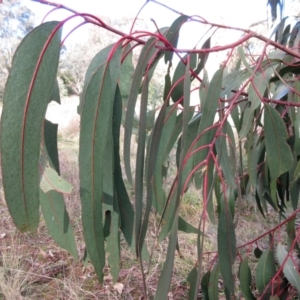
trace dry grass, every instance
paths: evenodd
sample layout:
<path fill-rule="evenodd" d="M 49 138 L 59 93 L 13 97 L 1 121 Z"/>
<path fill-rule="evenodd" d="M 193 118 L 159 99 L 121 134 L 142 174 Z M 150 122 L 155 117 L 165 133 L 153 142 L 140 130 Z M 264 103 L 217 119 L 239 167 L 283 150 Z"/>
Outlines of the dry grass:
<path fill-rule="evenodd" d="M 36 233 L 24 234 L 17 232 L 12 222 L 4 200 L 3 192 L 1 187 L 0 195 L 1 199 L 0 204 L 0 300 L 39 299 L 59 299 L 64 300 L 95 299 L 142 299 L 142 279 L 138 262 L 122 238 L 121 241 L 121 269 L 116 286 L 109 273 L 109 267 L 105 268 L 104 283 L 100 285 L 90 264 L 85 266 L 82 262 L 75 262 L 69 254 L 57 246 L 48 234 L 43 218 Z M 68 211 L 76 237 L 77 246 L 81 258 L 84 252 L 84 243 L 82 234 L 80 208 L 78 168 L 78 143 L 79 139 L 78 130 L 79 126 L 78 119 L 74 118 L 66 125 L 59 128 L 59 148 L 61 163 L 61 173 L 74 187 L 72 193 L 65 198 Z M 169 299 L 187 299 L 188 287 L 185 279 L 196 262 L 197 252 L 195 235 L 179 233 L 179 242 L 182 258 L 176 253 L 174 269 Z M 167 246 L 167 240 L 155 246 L 153 258 L 147 277 L 148 291 L 151 299 L 154 294 L 165 257 Z M 197 226 L 201 215 L 201 202 L 200 193 L 194 189 L 190 189 L 183 200 L 181 208 L 182 216 L 188 219 L 190 223 Z M 256 214 L 248 213 L 246 209 L 246 214 L 241 220 L 237 238 L 240 244 L 247 241 L 263 230 L 258 226 L 253 225 L 257 223 Z M 208 228 L 208 236 L 204 251 L 216 251 L 216 225 L 210 224 Z M 154 241 L 159 218 L 152 212 L 149 227 L 149 235 L 146 242 L 150 246 Z M 266 222 L 263 226 L 270 226 Z M 204 268 L 208 267 L 204 263 Z"/>

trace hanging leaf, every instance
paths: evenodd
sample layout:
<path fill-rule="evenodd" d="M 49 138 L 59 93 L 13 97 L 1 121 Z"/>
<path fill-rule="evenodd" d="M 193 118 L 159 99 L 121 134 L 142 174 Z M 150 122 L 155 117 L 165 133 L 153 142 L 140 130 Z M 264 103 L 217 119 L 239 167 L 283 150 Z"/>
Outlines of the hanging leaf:
<path fill-rule="evenodd" d="M 235 159 L 232 160 L 228 152 L 230 146 L 230 144 L 228 148 L 227 144 L 227 140 L 228 136 L 221 135 L 217 140 L 216 143 L 216 148 L 218 156 L 220 161 L 220 165 L 223 171 L 225 178 L 227 182 L 231 187 L 235 187 L 235 168 L 236 162 L 235 164 Z M 234 141 L 235 140 L 231 141 L 234 145 Z M 225 124 L 225 128 L 224 132 L 226 129 L 226 126 Z M 226 134 L 225 132 L 223 133 Z"/>
<path fill-rule="evenodd" d="M 220 271 L 219 268 L 219 264 L 216 264 L 210 274 L 209 278 L 208 295 L 208 299 L 211 300 L 217 300 L 219 299 L 218 294 L 219 296 L 218 285 L 219 275 Z"/>
<path fill-rule="evenodd" d="M 290 257 L 286 258 L 289 254 L 281 243 L 278 243 L 276 251 L 277 256 L 280 266 L 283 266 L 283 272 L 285 276 L 293 287 L 297 289 L 298 293 L 300 293 L 300 275 L 293 261 Z"/>
<path fill-rule="evenodd" d="M 171 93 L 171 96 L 174 103 L 180 100 L 181 98 L 181 103 L 183 103 L 183 95 L 184 81 L 184 77 L 186 70 L 186 64 L 182 62 L 186 62 L 188 57 L 189 57 L 190 68 L 196 68 L 197 56 L 196 54 L 186 54 L 182 59 L 183 61 L 180 60 L 176 67 L 172 80 L 172 87 L 173 89 Z"/>
<path fill-rule="evenodd" d="M 198 292 L 197 280 L 198 274 L 198 268 L 196 265 L 190 272 L 187 278 L 187 282 L 188 282 L 190 286 L 188 299 L 190 299 L 192 300 L 197 298 Z M 203 293 L 203 288 L 202 290 L 202 295 Z M 208 283 L 207 281 L 207 285 L 208 287 Z"/>
<path fill-rule="evenodd" d="M 204 104 L 202 108 L 202 115 L 198 130 L 198 135 L 202 135 L 195 147 L 198 148 L 202 146 L 209 145 L 214 137 L 213 131 L 211 130 L 204 132 L 206 130 L 213 124 L 215 117 L 221 91 L 223 74 L 223 69 L 219 69 L 214 75 L 210 83 L 205 97 Z M 194 156 L 194 165 L 197 165 L 205 159 L 209 150 L 205 148 L 195 155 Z M 196 186 L 200 187 L 200 176 L 195 174 Z"/>
<path fill-rule="evenodd" d="M 130 161 L 131 145 L 131 139 L 136 102 L 137 102 L 137 97 L 139 93 L 140 86 L 147 65 L 153 56 L 156 50 L 155 47 L 156 39 L 152 38 L 147 41 L 140 54 L 139 59 L 132 78 L 130 90 L 128 98 L 126 114 L 124 127 L 125 131 L 124 136 L 124 165 L 127 178 L 130 184 L 133 186 L 133 181 L 132 177 Z"/>
<path fill-rule="evenodd" d="M 165 82 L 164 89 L 163 100 L 165 101 L 169 99 L 167 98 L 171 88 L 171 84 L 172 86 L 171 81 L 170 75 L 169 73 L 165 75 Z"/>
<path fill-rule="evenodd" d="M 222 277 L 223 277 L 224 283 L 227 288 L 231 294 L 234 292 L 234 277 L 232 271 L 232 266 L 235 260 L 236 256 L 236 240 L 234 227 L 232 215 L 229 207 L 228 200 L 223 196 L 220 202 L 220 207 L 218 229 L 218 237 L 217 235 L 218 246 L 219 264 Z"/>
<path fill-rule="evenodd" d="M 120 147 L 120 129 L 122 113 L 121 107 L 122 105 L 122 100 L 120 90 L 117 86 L 115 97 L 113 111 L 113 134 L 114 156 L 114 186 L 116 194 L 115 196 L 118 203 L 120 214 L 121 223 L 120 228 L 128 244 L 131 248 L 134 253 L 136 250 L 134 235 L 134 210 L 129 198 L 123 179 L 122 168 L 121 170 Z M 146 247 L 143 247 L 142 254 L 143 260 L 148 261 L 149 257 Z"/>
<path fill-rule="evenodd" d="M 45 145 L 47 152 L 55 170 L 58 174 L 60 174 L 60 170 L 58 153 L 57 140 L 57 136 L 58 124 L 54 124 L 51 122 L 45 119 L 44 124 L 44 133 Z"/>
<path fill-rule="evenodd" d="M 287 224 L 287 231 L 288 237 L 287 242 L 288 250 L 291 250 L 293 245 L 294 245 L 294 250 L 296 250 L 299 256 L 300 252 L 300 249 L 298 243 L 296 239 L 295 226 L 295 217 L 289 220 Z"/>
<path fill-rule="evenodd" d="M 201 289 L 204 300 L 209 300 L 209 287 L 210 275 L 210 271 L 209 271 L 203 275 L 201 282 Z"/>
<path fill-rule="evenodd" d="M 265 288 L 276 273 L 276 270 L 274 253 L 271 249 L 267 249 L 269 250 L 264 251 L 259 260 L 257 266 L 255 279 L 256 277 L 256 286 L 260 294 L 264 291 Z"/>
<path fill-rule="evenodd" d="M 63 195 L 54 190 L 51 190 L 45 193 L 41 188 L 40 193 L 40 202 L 42 211 L 48 231 L 51 236 L 58 245 L 69 252 L 75 260 L 78 260 L 78 256 L 77 249 L 71 223 L 67 212 L 65 204 Z"/>
<path fill-rule="evenodd" d="M 113 282 L 116 283 L 119 277 L 120 263 L 120 237 L 119 226 L 120 218 L 118 208 L 118 204 L 115 198 L 110 196 L 111 195 L 104 194 L 104 202 L 106 202 L 103 209 L 105 210 L 105 221 L 107 221 L 108 231 L 108 235 L 104 237 L 107 242 L 106 248 L 106 252 L 108 255 L 108 263 L 110 267 L 110 272 L 113 278 Z M 106 199 L 110 199 L 110 200 L 108 205 Z"/>
<path fill-rule="evenodd" d="M 174 263 L 174 255 L 176 247 L 177 241 L 178 216 L 175 216 L 175 218 L 172 229 L 170 233 L 169 240 L 166 257 L 161 274 L 160 275 L 159 279 L 155 296 L 155 300 L 166 299 L 168 294 L 172 276 Z"/>
<path fill-rule="evenodd" d="M 239 272 L 239 277 L 241 289 L 243 296 L 248 300 L 254 300 L 256 299 L 251 291 L 251 287 L 250 289 L 252 279 L 251 272 L 250 268 L 248 264 L 248 257 L 241 262 Z"/>
<path fill-rule="evenodd" d="M 60 49 L 61 29 L 51 37 L 59 22 L 49 22 L 41 25 L 32 30 L 21 42 L 14 55 L 9 77 L 6 84 L 3 102 L 3 109 L 1 121 L 1 157 L 5 198 L 11 215 L 15 224 L 20 231 L 33 231 L 37 228 L 39 221 L 39 184 L 40 178 L 38 166 L 40 149 L 41 133 L 47 106 L 49 102 L 53 86 L 56 79 Z"/>
<path fill-rule="evenodd" d="M 102 283 L 102 270 L 105 264 L 104 238 L 102 220 L 102 202 L 103 184 L 101 179 L 105 175 L 104 162 L 104 156 L 108 139 L 112 131 L 112 116 L 114 99 L 120 68 L 121 47 L 118 47 L 114 52 L 111 60 L 98 68 L 91 78 L 86 90 L 81 116 L 80 139 L 79 158 L 80 192 L 82 207 L 82 215 L 83 231 L 89 256 L 94 266 L 98 278 Z"/>
<path fill-rule="evenodd" d="M 140 253 L 143 246 L 146 234 L 150 212 L 152 205 L 152 197 L 147 197 L 146 207 L 144 213 L 144 221 L 142 225 L 143 209 L 144 185 L 144 169 L 146 138 L 146 129 L 148 96 L 149 80 L 146 73 L 143 86 L 141 99 L 140 110 L 140 115 L 139 117 L 140 121 L 139 126 L 137 151 L 136 155 L 136 159 L 135 196 L 135 228 L 136 250 L 136 254 L 139 259 Z"/>
<path fill-rule="evenodd" d="M 80 96 L 80 102 L 77 109 L 78 114 L 81 114 L 82 110 L 83 103 L 85 98 L 86 90 L 93 75 L 97 70 L 99 67 L 105 65 L 106 62 L 108 58 L 108 56 L 114 44 L 111 44 L 98 52 L 91 61 L 86 72 L 85 77 L 84 84 L 82 92 Z"/>
<path fill-rule="evenodd" d="M 177 46 L 178 41 L 179 37 L 179 32 L 181 27 L 189 18 L 188 16 L 182 15 L 176 19 L 172 24 L 168 30 L 166 35 L 166 39 L 170 42 L 173 47 L 176 48 Z M 173 54 L 175 52 L 171 51 L 166 51 L 165 54 L 165 63 L 172 62 Z"/>
<path fill-rule="evenodd" d="M 193 71 L 197 74 L 199 74 L 201 72 L 205 65 L 209 55 L 209 52 L 205 53 L 200 53 L 198 58 L 198 62 L 199 62 L 195 70 Z M 210 48 L 210 44 L 211 38 L 210 36 L 204 43 L 201 48 L 202 49 L 208 49 Z"/>
<path fill-rule="evenodd" d="M 271 180 L 274 181 L 282 174 L 288 171 L 292 168 L 293 164 L 293 158 L 291 150 L 286 141 L 288 137 L 286 129 L 285 124 L 278 112 L 269 104 L 265 104 L 264 114 L 265 130 L 265 141 L 267 157 L 267 160 L 270 171 Z"/>

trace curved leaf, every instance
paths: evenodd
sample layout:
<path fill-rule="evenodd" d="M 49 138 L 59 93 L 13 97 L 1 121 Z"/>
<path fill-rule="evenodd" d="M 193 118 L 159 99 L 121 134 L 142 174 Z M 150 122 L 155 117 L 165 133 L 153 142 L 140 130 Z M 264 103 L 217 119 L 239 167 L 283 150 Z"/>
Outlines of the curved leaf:
<path fill-rule="evenodd" d="M 184 79 L 185 74 L 186 70 L 186 64 L 185 64 L 181 61 L 179 61 L 174 72 L 173 78 L 172 79 L 172 83 L 173 89 L 171 95 L 172 99 L 174 103 L 180 100 L 181 99 L 183 99 Z M 190 55 L 188 54 L 183 57 L 183 61 L 186 61 L 187 57 L 190 56 L 190 65 L 191 69 L 196 67 L 197 58 L 196 54 L 194 54 Z"/>
<path fill-rule="evenodd" d="M 240 267 L 239 273 L 239 277 L 241 288 L 242 293 L 246 300 L 254 300 L 256 299 L 251 291 L 250 284 L 251 286 L 252 275 L 251 277 L 251 272 L 250 268 L 248 264 L 248 257 L 241 262 Z"/>
<path fill-rule="evenodd" d="M 176 48 L 177 46 L 178 41 L 179 37 L 179 31 L 182 25 L 187 21 L 189 17 L 185 15 L 182 15 L 176 19 L 172 24 L 168 30 L 166 35 L 166 39 L 170 42 L 173 47 Z M 165 63 L 173 61 L 172 60 L 174 51 L 166 51 L 165 54 Z"/>
<path fill-rule="evenodd" d="M 77 111 L 80 115 L 81 114 L 83 105 L 83 102 L 86 97 L 85 94 L 86 94 L 86 90 L 93 75 L 101 65 L 102 67 L 106 62 L 109 54 L 114 44 L 111 44 L 98 52 L 91 61 L 87 69 L 85 76 L 84 84 L 82 92 L 80 96 L 80 102 L 78 106 Z"/>
<path fill-rule="evenodd" d="M 147 41 L 140 54 L 139 59 L 135 71 L 133 75 L 130 91 L 128 98 L 126 115 L 125 119 L 124 128 L 125 132 L 124 133 L 124 165 L 127 178 L 130 184 L 133 185 L 130 161 L 131 145 L 131 139 L 135 109 L 136 104 L 141 82 L 148 63 L 152 59 L 156 49 L 155 50 L 156 39 L 152 38 Z"/>
<path fill-rule="evenodd" d="M 206 92 L 205 98 L 202 109 L 202 115 L 198 130 L 198 135 L 202 134 L 200 139 L 196 146 L 197 148 L 203 146 L 207 145 L 211 142 L 214 137 L 211 130 L 209 130 L 204 133 L 203 132 L 213 124 L 217 109 L 222 86 L 223 73 L 223 69 L 219 69 L 214 75 L 208 87 L 207 94 Z M 205 159 L 208 153 L 208 149 L 204 149 L 197 153 L 194 157 L 194 164 L 197 165 Z M 195 174 L 195 179 L 199 178 L 199 174 L 197 177 Z M 199 182 L 196 181 L 196 185 L 199 186 Z"/>
<path fill-rule="evenodd" d="M 194 70 L 196 74 L 199 74 L 201 72 L 205 65 L 209 55 L 209 52 L 205 53 L 203 53 L 199 54 L 198 60 L 199 62 L 195 70 Z M 210 48 L 210 44 L 211 38 L 210 36 L 204 43 L 201 48 L 202 49 L 208 49 Z"/>
<path fill-rule="evenodd" d="M 167 297 L 171 281 L 173 271 L 174 261 L 174 255 L 177 243 L 177 237 L 178 219 L 178 215 L 173 218 L 175 219 L 173 225 L 169 238 L 169 243 L 168 245 L 166 258 L 163 267 L 158 283 L 158 284 L 155 296 L 155 300 L 165 299 L 169 298 Z"/>
<path fill-rule="evenodd" d="M 121 106 L 122 108 L 122 100 L 120 90 L 117 86 L 115 97 L 113 112 L 113 130 L 114 152 L 114 184 L 116 195 L 116 199 L 120 212 L 121 225 L 120 228 L 127 242 L 130 246 L 133 252 L 136 251 L 134 235 L 134 210 L 129 198 L 123 179 L 122 174 L 120 154 L 120 129 L 122 113 Z M 144 248 L 143 246 L 142 253 L 143 260 L 149 261 L 149 255 L 145 246 Z"/>
<path fill-rule="evenodd" d="M 218 237 L 217 235 L 218 246 L 219 264 L 222 277 L 223 277 L 224 283 L 227 288 L 231 294 L 234 292 L 234 279 L 232 271 L 232 266 L 235 260 L 236 256 L 236 240 L 234 227 L 233 220 L 228 203 L 228 199 L 222 197 L 220 203 L 220 207 L 218 229 Z"/>
<path fill-rule="evenodd" d="M 298 271 L 297 270 L 295 265 L 290 257 L 286 258 L 288 255 L 288 253 L 284 247 L 281 243 L 278 243 L 276 251 L 277 256 L 279 263 L 282 267 L 283 264 L 283 272 L 285 276 L 288 280 L 291 285 L 297 289 L 298 293 L 300 293 L 300 275 Z"/>
<path fill-rule="evenodd" d="M 190 286 L 188 299 L 190 299 L 192 300 L 197 298 L 198 290 L 198 286 L 196 286 L 197 282 L 198 272 L 198 268 L 196 265 L 190 272 L 187 278 L 187 283 L 188 281 Z M 207 281 L 207 285 L 208 287 L 208 283 Z M 203 294 L 203 290 L 202 288 L 202 292 Z"/>
<path fill-rule="evenodd" d="M 218 300 L 218 294 L 219 296 L 218 288 L 219 272 L 220 272 L 219 268 L 219 264 L 216 264 L 210 274 L 209 280 L 208 295 L 209 300 Z"/>
<path fill-rule="evenodd" d="M 48 231 L 56 243 L 61 247 L 69 252 L 73 256 L 75 260 L 78 260 L 78 256 L 76 244 L 74 235 L 68 214 L 66 208 L 63 195 L 55 190 L 51 190 L 45 193 L 41 188 L 40 193 L 40 202 L 42 211 Z"/>
<path fill-rule="evenodd" d="M 49 40 L 51 35 L 59 23 L 57 22 L 49 22 L 41 25 L 32 30 L 23 40 L 17 49 L 14 55 L 9 77 L 6 84 L 3 103 L 3 109 L 1 123 L 1 155 L 4 191 L 7 204 L 11 215 L 15 224 L 20 231 L 32 231 L 37 228 L 39 220 L 39 185 L 40 177 L 38 168 L 42 127 L 46 110 L 56 77 L 60 50 L 60 45 L 61 29 L 56 33 L 46 47 L 46 44 Z"/>
<path fill-rule="evenodd" d="M 255 279 L 256 277 L 256 285 L 259 292 L 260 293 L 262 293 L 267 285 L 268 285 L 273 276 L 276 274 L 276 270 L 274 253 L 271 249 L 267 249 L 269 250 L 264 251 L 259 260 L 257 266 Z"/>
<path fill-rule="evenodd" d="M 265 142 L 266 149 L 267 155 L 267 160 L 270 171 L 271 180 L 274 181 L 282 174 L 288 171 L 292 168 L 294 162 L 291 150 L 289 146 L 286 142 L 288 136 L 285 124 L 278 112 L 269 104 L 265 104 L 264 116 Z"/>
<path fill-rule="evenodd" d="M 108 136 L 112 135 L 112 116 L 114 100 L 121 63 L 121 49 L 119 46 L 114 52 L 112 58 L 105 64 L 99 67 L 92 77 L 86 89 L 81 116 L 80 139 L 79 158 L 80 192 L 82 207 L 82 215 L 83 231 L 88 253 L 100 281 L 102 283 L 102 270 L 105 264 L 104 237 L 102 221 L 102 207 L 103 185 L 102 181 L 106 171 L 104 167 L 104 156 L 108 140 Z"/>
<path fill-rule="evenodd" d="M 204 300 L 209 300 L 209 296 L 208 292 L 209 286 L 210 275 L 210 271 L 209 271 L 203 275 L 201 282 L 201 289 Z"/>
<path fill-rule="evenodd" d="M 142 224 L 143 208 L 144 186 L 144 174 L 146 139 L 147 113 L 148 95 L 149 80 L 148 75 L 145 75 L 145 78 L 142 90 L 141 102 L 140 107 L 140 119 L 138 135 L 138 142 L 136 158 L 136 166 L 135 170 L 136 174 L 135 181 L 135 228 L 136 250 L 137 257 L 140 257 L 140 252 L 143 246 L 146 233 L 147 229 L 149 216 L 152 205 L 152 197 L 147 197 L 147 200 L 144 215 L 144 221 Z"/>

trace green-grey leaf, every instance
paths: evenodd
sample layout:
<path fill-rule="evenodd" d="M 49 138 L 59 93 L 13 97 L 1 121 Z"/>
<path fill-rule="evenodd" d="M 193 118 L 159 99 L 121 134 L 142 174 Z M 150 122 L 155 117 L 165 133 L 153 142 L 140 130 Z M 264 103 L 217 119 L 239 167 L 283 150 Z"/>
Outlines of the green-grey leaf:
<path fill-rule="evenodd" d="M 61 193 L 71 193 L 73 186 L 67 181 L 60 176 L 58 174 L 54 168 L 52 167 L 47 163 L 44 167 L 42 173 L 42 175 L 40 185 L 42 191 L 46 193 L 51 190 L 55 190 Z"/>
<path fill-rule="evenodd" d="M 256 299 L 251 291 L 251 289 L 250 287 L 252 279 L 251 272 L 250 268 L 248 264 L 248 257 L 247 256 L 242 262 L 240 266 L 239 275 L 240 284 L 242 293 L 246 300 L 254 300 Z"/>
<path fill-rule="evenodd" d="M 168 30 L 166 35 L 166 39 L 170 42 L 173 47 L 176 48 L 177 46 L 179 35 L 179 31 L 182 25 L 187 21 L 189 17 L 185 15 L 182 15 L 176 19 L 172 24 Z M 173 53 L 175 52 L 171 51 L 166 51 L 165 54 L 165 63 L 170 62 L 172 61 Z"/>
<path fill-rule="evenodd" d="M 265 104 L 264 114 L 265 132 L 265 141 L 267 156 L 267 160 L 270 171 L 271 180 L 274 181 L 282 174 L 288 171 L 292 168 L 294 162 L 291 150 L 289 146 L 286 142 L 288 136 L 285 124 L 283 120 L 277 111 L 269 104 Z"/>
<path fill-rule="evenodd" d="M 78 258 L 77 248 L 74 235 L 68 214 L 66 208 L 63 195 L 54 190 L 51 190 L 47 192 L 40 190 L 40 202 L 42 211 L 48 231 L 56 243 L 61 247 L 69 252 L 74 258 L 76 261 Z"/>
<path fill-rule="evenodd" d="M 47 150 L 47 152 L 52 163 L 54 168 L 58 174 L 60 174 L 60 170 L 58 153 L 57 140 L 57 136 L 58 124 L 54 124 L 51 122 L 45 119 L 44 124 L 44 132 L 45 146 Z"/>
<path fill-rule="evenodd" d="M 128 97 L 127 108 L 124 127 L 125 132 L 124 133 L 124 166 L 127 178 L 130 184 L 133 185 L 133 181 L 132 177 L 130 161 L 131 145 L 131 139 L 135 109 L 136 104 L 141 82 L 147 65 L 151 59 L 156 50 L 155 48 L 156 40 L 152 38 L 147 41 L 140 54 L 139 58 L 131 83 L 130 91 Z"/>
<path fill-rule="evenodd" d="M 171 281 L 173 271 L 174 261 L 174 257 L 177 241 L 178 216 L 175 216 L 175 218 L 172 229 L 170 233 L 169 241 L 166 258 L 163 267 L 158 283 L 157 289 L 156 291 L 155 300 L 166 299 L 167 299 L 167 297 Z"/>
<path fill-rule="evenodd" d="M 204 300 L 209 300 L 209 294 L 208 292 L 209 288 L 210 272 L 209 270 L 208 272 L 203 275 L 201 282 L 201 287 L 202 293 Z"/>
<path fill-rule="evenodd" d="M 218 248 L 219 262 L 221 274 L 223 278 L 225 285 L 231 294 L 234 292 L 234 277 L 232 271 L 232 266 L 235 260 L 236 256 L 236 240 L 234 227 L 233 220 L 228 203 L 228 199 L 225 199 L 223 195 L 223 197 L 221 197 L 220 206 L 217 242 L 218 240 Z"/>
<path fill-rule="evenodd" d="M 106 62 L 109 54 L 114 44 L 112 44 L 100 50 L 91 61 L 86 72 L 85 77 L 84 84 L 81 96 L 80 97 L 80 102 L 77 110 L 79 114 L 81 114 L 83 103 L 85 96 L 86 90 L 93 75 L 101 65 L 102 67 Z"/>
<path fill-rule="evenodd" d="M 262 293 L 264 289 L 269 283 L 272 278 L 276 273 L 276 270 L 274 253 L 271 249 L 267 249 L 269 250 L 264 251 L 259 260 L 257 266 L 255 279 L 256 277 L 256 285 L 259 292 L 260 293 Z"/>
<path fill-rule="evenodd" d="M 220 270 L 219 269 L 219 264 L 216 264 L 210 274 L 209 280 L 208 295 L 209 300 L 218 300 L 218 294 L 219 296 L 218 287 L 218 283 Z"/>
<path fill-rule="evenodd" d="M 92 76 L 86 89 L 85 98 L 83 102 L 81 117 L 79 157 L 80 192 L 82 207 L 82 215 L 83 231 L 88 253 L 94 267 L 99 280 L 102 281 L 103 276 L 102 271 L 105 264 L 104 237 L 102 221 L 102 204 L 103 184 L 102 180 L 106 171 L 104 168 L 104 154 L 106 149 L 108 138 L 112 133 L 112 116 L 114 100 L 121 63 L 121 48 L 118 47 L 115 52 L 110 61 L 99 67 Z"/>
<path fill-rule="evenodd" d="M 5 89 L 3 104 L 3 109 L 1 123 L 1 155 L 3 178 L 3 183 L 6 201 L 15 224 L 20 231 L 32 231 L 37 228 L 39 220 L 39 183 L 40 177 L 38 168 L 42 127 L 46 110 L 56 77 L 60 51 L 61 29 L 54 35 L 44 51 L 45 44 L 49 41 L 50 36 L 58 25 L 58 22 L 48 22 L 37 27 L 28 34 L 23 40 L 17 49 L 13 58 L 12 65 Z"/>
<path fill-rule="evenodd" d="M 300 293 L 300 275 L 294 263 L 290 257 L 287 258 L 288 254 L 288 253 L 284 247 L 281 243 L 278 243 L 276 251 L 277 256 L 279 263 L 282 267 L 283 264 L 283 272 L 286 277 L 291 285 L 295 288 L 297 289 L 298 293 Z"/>
<path fill-rule="evenodd" d="M 187 278 L 187 283 L 188 281 L 190 286 L 188 299 L 192 300 L 197 298 L 198 291 L 198 287 L 196 287 L 197 281 L 198 272 L 198 268 L 196 265 L 190 272 Z M 203 289 L 202 292 L 203 294 Z"/>
<path fill-rule="evenodd" d="M 202 115 L 198 130 L 198 135 L 202 135 L 198 142 L 196 146 L 198 148 L 202 146 L 208 145 L 214 137 L 211 130 L 205 131 L 213 124 L 217 109 L 222 86 L 223 73 L 223 69 L 221 67 L 214 75 L 208 87 L 207 93 L 206 93 L 202 110 Z M 194 165 L 198 165 L 201 162 L 206 158 L 208 151 L 207 147 L 195 155 L 194 156 Z M 199 187 L 200 176 L 194 176 L 197 181 L 198 177 L 198 182 L 196 181 L 196 185 Z"/>

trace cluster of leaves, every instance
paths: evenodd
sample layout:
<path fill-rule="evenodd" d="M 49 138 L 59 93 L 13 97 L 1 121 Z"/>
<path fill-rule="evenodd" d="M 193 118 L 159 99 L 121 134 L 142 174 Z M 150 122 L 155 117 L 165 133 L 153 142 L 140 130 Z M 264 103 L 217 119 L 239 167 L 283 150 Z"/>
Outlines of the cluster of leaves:
<path fill-rule="evenodd" d="M 145 297 L 147 288 L 143 262 L 151 259 L 145 242 L 151 209 L 162 217 L 155 236 L 159 242 L 168 237 L 168 249 L 154 299 L 167 299 L 178 241 L 178 230 L 197 235 L 197 254 L 195 265 L 187 279 L 190 284 L 189 299 L 197 299 L 200 285 L 205 299 L 217 299 L 219 275 L 223 280 L 226 299 L 240 293 L 247 299 L 255 299 L 251 286 L 252 276 L 248 261 L 249 247 L 265 236 L 270 236 L 269 248 L 262 250 L 257 247 L 254 254 L 259 258 L 256 269 L 256 293 L 262 299 L 290 299 L 300 292 L 298 231 L 295 226 L 299 195 L 300 155 L 300 87 L 298 79 L 300 54 L 293 48 L 298 44 L 300 23 L 286 26 L 284 19 L 277 28 L 275 41 L 245 30 L 243 38 L 231 45 L 210 48 L 211 37 L 199 48 L 182 51 L 176 48 L 181 27 L 186 21 L 208 22 L 183 15 L 177 18 L 169 28 L 160 29 L 155 33 L 133 32 L 129 35 L 118 32 L 99 19 L 80 14 L 86 21 L 121 35 L 119 41 L 99 51 L 89 65 L 86 73 L 78 111 L 81 117 L 79 154 L 80 192 L 82 207 L 82 224 L 88 258 L 94 266 L 98 278 L 101 282 L 106 259 L 114 279 L 118 279 L 121 232 L 139 260 L 144 279 Z M 74 236 L 62 194 L 70 192 L 71 186 L 60 177 L 57 143 L 57 126 L 44 119 L 49 100 L 60 101 L 57 79 L 61 42 L 61 28 L 64 22 L 48 22 L 37 27 L 25 37 L 16 52 L 5 89 L 3 112 L 1 122 L 1 149 L 3 180 L 6 201 L 15 224 L 20 231 L 34 231 L 38 227 L 40 206 L 51 235 L 59 245 L 78 258 Z M 254 200 L 265 219 L 271 206 L 283 221 L 279 225 L 244 245 L 237 245 L 235 230 L 240 212 L 235 209 L 245 198 Z M 199 192 L 204 207 L 197 229 L 180 216 L 180 204 L 192 181 Z M 234 71 L 229 73 L 225 62 L 209 81 L 203 70 L 210 52 L 236 48 L 240 59 Z M 167 64 L 163 100 L 163 104 L 148 111 L 149 88 L 157 63 L 161 58 Z M 203 249 L 207 216 L 218 223 L 218 248 L 209 270 L 203 271 Z M 245 55 L 242 43 L 254 37 L 266 43 L 258 58 Z M 165 186 L 164 179 L 168 173 L 167 162 L 174 147 L 176 151 L 177 172 L 170 187 Z M 199 93 L 197 105 L 193 105 L 190 100 L 192 81 Z M 132 62 L 132 50 L 138 46 L 142 48 L 135 68 Z M 288 248 L 284 247 L 280 230 L 287 223 Z M 125 179 L 134 189 L 133 205 L 126 188 Z M 133 152 L 133 133 L 136 125 L 137 150 Z M 172 75 L 171 70 L 174 55 L 180 57 Z M 291 202 L 293 213 L 289 216 L 287 200 Z M 120 158 L 120 139 L 125 147 Z M 131 161 L 134 154 L 136 167 L 132 170 Z M 232 267 L 240 261 L 238 272 Z M 120 135 L 120 127 L 124 126 L 124 136 Z M 120 161 L 124 161 L 125 176 Z"/>

